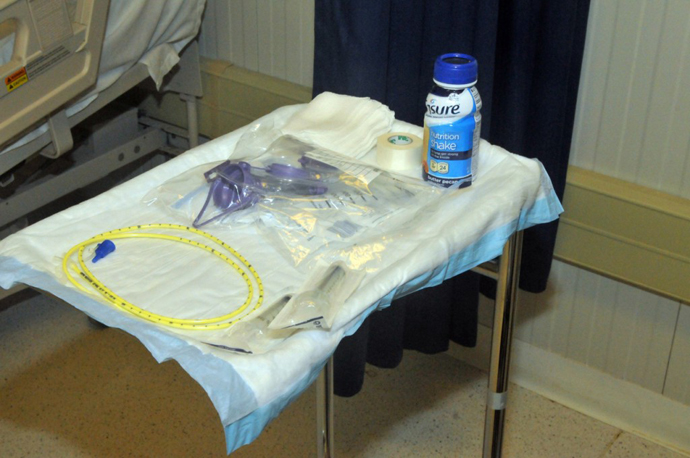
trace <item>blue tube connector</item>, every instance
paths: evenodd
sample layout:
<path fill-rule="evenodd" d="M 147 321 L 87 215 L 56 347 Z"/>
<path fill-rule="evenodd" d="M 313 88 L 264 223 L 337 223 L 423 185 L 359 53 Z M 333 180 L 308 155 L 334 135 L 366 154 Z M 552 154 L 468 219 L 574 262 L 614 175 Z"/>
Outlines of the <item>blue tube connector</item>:
<path fill-rule="evenodd" d="M 114 243 L 110 240 L 105 240 L 98 244 L 95 250 L 95 255 L 92 261 L 94 263 L 103 258 L 114 251 L 116 247 Z"/>

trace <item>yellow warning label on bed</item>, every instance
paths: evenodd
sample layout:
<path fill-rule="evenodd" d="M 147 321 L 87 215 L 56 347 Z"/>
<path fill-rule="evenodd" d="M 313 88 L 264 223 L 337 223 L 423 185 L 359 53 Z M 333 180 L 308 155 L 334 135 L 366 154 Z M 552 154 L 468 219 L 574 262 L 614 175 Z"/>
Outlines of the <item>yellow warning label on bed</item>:
<path fill-rule="evenodd" d="M 5 78 L 5 84 L 7 88 L 8 92 L 10 92 L 24 84 L 28 81 L 28 77 L 25 66 L 19 70 L 13 73 Z"/>

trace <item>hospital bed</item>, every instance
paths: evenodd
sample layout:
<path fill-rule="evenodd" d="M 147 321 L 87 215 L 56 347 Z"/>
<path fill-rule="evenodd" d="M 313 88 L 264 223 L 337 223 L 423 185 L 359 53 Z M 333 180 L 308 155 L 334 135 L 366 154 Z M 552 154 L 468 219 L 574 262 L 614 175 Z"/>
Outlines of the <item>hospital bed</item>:
<path fill-rule="evenodd" d="M 480 147 L 480 173 L 471 187 L 441 195 L 420 214 L 403 205 L 393 213 L 405 221 L 404 231 L 386 232 L 366 247 L 375 248 L 382 239 L 386 248 L 378 251 L 372 268 L 366 269 L 360 284 L 338 310 L 329 329 L 302 329 L 276 340 L 264 351 L 240 351 L 225 344 L 229 334 L 224 330 L 183 330 L 163 324 L 152 315 L 145 319 L 111 305 L 98 294 L 74 287 L 61 269 L 62 259 L 73 246 L 99 233 L 150 224 L 161 226 L 178 225 L 187 238 L 191 223 L 176 204 L 189 201 L 185 194 L 175 205 L 160 205 L 150 199 L 191 171 L 205 170 L 243 153 L 238 144 L 248 149 L 264 125 L 279 130 L 305 109 L 304 104 L 282 108 L 241 129 L 197 147 L 105 193 L 26 228 L 0 242 L 0 287 L 8 288 L 19 282 L 49 293 L 69 303 L 105 325 L 125 330 L 139 339 L 159 362 L 174 359 L 203 387 L 218 412 L 226 435 L 228 453 L 254 440 L 274 417 L 317 380 L 318 412 L 318 456 L 333 456 L 333 354 L 341 339 L 354 333 L 369 315 L 390 306 L 393 300 L 472 269 L 498 280 L 498 285 L 485 431 L 485 456 L 500 456 L 503 423 L 506 401 L 513 307 L 523 228 L 556 220 L 562 209 L 543 167 L 536 161 L 516 156 L 483 141 Z M 222 303 L 243 298 L 247 288 L 232 288 L 216 274 L 219 269 L 195 258 L 173 255 L 159 246 L 145 245 L 133 259 L 126 254 L 111 257 L 116 268 L 109 281 L 121 288 L 135 278 L 135 292 L 169 313 L 210 313 L 208 309 L 195 309 L 202 296 Z M 216 239 L 242 254 L 236 263 L 251 267 L 252 274 L 243 275 L 267 305 L 310 280 L 315 271 L 299 269 L 265 224 L 244 221 L 241 211 L 231 224 L 211 224 L 203 227 Z M 421 128 L 395 120 L 391 130 L 421 135 Z M 373 149 L 360 159 L 369 169 L 376 170 Z M 412 171 L 403 182 L 426 189 Z M 184 305 L 171 305 L 173 298 Z"/>
<path fill-rule="evenodd" d="M 196 98 L 202 96 L 197 45 L 193 40 L 198 31 L 205 0 L 130 1 L 121 0 L 4 0 L 0 4 L 0 75 L 3 81 L 0 98 L 0 228 L 65 195 L 107 176 L 112 172 L 159 151 L 176 154 L 198 144 Z M 188 131 L 148 119 L 132 108 L 122 108 L 118 98 L 150 77 L 160 91 L 177 91 L 188 105 Z M 51 167 L 61 169 L 59 173 L 46 173 Z M 173 138 L 187 138 L 188 142 L 172 142 Z"/>

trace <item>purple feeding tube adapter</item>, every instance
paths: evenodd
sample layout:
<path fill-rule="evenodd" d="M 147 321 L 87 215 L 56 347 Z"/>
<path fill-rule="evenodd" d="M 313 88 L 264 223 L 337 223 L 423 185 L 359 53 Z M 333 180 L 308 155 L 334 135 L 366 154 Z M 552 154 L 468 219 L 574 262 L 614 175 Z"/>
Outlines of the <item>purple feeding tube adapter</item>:
<path fill-rule="evenodd" d="M 237 162 L 226 161 L 204 173 L 205 180 L 210 183 L 210 189 L 201 210 L 193 222 L 193 226 L 198 228 L 234 212 L 252 207 L 263 197 L 265 192 L 284 193 L 294 195 L 320 195 L 325 193 L 329 188 L 320 180 L 321 174 L 318 170 L 304 168 L 309 166 L 321 164 L 320 168 L 327 167 L 338 170 L 325 164 L 304 157 L 300 159 L 301 168 L 285 164 L 273 163 L 263 168 L 253 166 L 247 162 L 241 161 Z M 209 208 L 211 201 L 217 211 L 214 215 L 202 221 Z"/>

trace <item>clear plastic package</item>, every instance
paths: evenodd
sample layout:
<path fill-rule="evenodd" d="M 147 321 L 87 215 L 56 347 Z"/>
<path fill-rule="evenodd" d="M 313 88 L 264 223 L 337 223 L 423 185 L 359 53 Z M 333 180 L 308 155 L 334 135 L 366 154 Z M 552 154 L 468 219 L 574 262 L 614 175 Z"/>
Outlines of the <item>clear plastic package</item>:
<path fill-rule="evenodd" d="M 293 296 L 290 292 L 280 296 L 280 298 L 261 310 L 244 319 L 237 323 L 222 334 L 205 339 L 204 343 L 216 347 L 242 354 L 260 354 L 266 352 L 295 333 L 297 329 L 269 329 L 269 325 L 283 309 Z"/>
<path fill-rule="evenodd" d="M 323 269 L 316 269 L 314 274 L 290 299 L 269 325 L 269 329 L 274 330 L 298 329 L 300 328 L 329 330 L 338 310 L 360 284 L 365 275 L 365 271 L 349 269 L 343 262 L 336 262 Z"/>
<path fill-rule="evenodd" d="M 281 135 L 257 125 L 244 136 L 229 160 L 204 165 L 188 171 L 156 188 L 144 198 L 148 204 L 161 204 L 196 227 L 217 224 L 229 225 L 255 224 L 265 240 L 273 244 L 279 252 L 299 268 L 311 269 L 317 261 L 331 263 L 340 260 L 350 269 L 376 270 L 378 255 L 392 239 L 390 235 L 402 229 L 408 221 L 415 218 L 414 210 L 420 210 L 437 199 L 446 191 L 409 178 L 394 175 L 362 162 L 303 142 L 293 137 Z"/>

